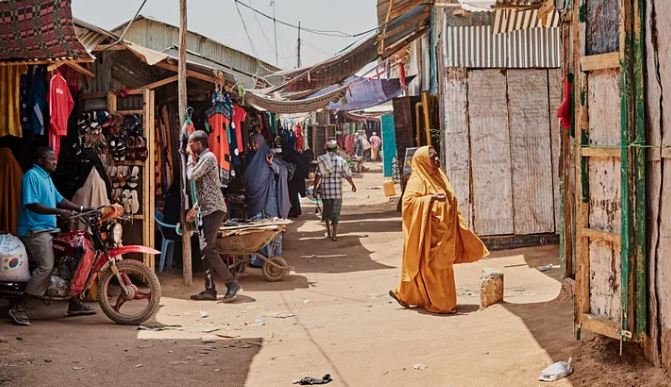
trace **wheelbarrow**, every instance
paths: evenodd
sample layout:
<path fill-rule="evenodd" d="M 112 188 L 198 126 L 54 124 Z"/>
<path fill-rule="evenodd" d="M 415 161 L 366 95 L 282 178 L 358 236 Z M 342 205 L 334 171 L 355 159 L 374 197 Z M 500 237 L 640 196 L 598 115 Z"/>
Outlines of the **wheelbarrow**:
<path fill-rule="evenodd" d="M 286 224 L 269 224 L 261 225 L 253 224 L 228 227 L 222 227 L 219 229 L 216 247 L 218 252 L 233 274 L 236 275 L 244 271 L 251 261 L 252 256 L 257 255 L 263 262 L 262 272 L 265 279 L 270 282 L 275 282 L 283 280 L 286 276 L 287 272 L 295 270 L 288 264 L 285 259 L 279 256 L 269 257 L 259 251 L 265 246 L 272 242 L 279 234 L 286 232 Z"/>

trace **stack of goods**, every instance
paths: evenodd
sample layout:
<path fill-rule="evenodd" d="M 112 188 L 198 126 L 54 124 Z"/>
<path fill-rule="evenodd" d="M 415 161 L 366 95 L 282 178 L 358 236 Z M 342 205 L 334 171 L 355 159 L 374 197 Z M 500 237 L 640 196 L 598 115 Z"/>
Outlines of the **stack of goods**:
<path fill-rule="evenodd" d="M 106 111 L 93 111 L 89 112 L 83 113 L 77 121 L 78 135 L 78 147 L 80 150 L 89 149 L 93 150 L 100 155 L 101 160 L 105 163 L 107 162 L 105 154 L 108 146 L 108 142 L 103 133 L 103 129 L 108 127 L 113 123 L 112 116 Z"/>
<path fill-rule="evenodd" d="M 138 115 L 130 115 L 122 118 L 119 115 L 115 120 L 115 125 L 112 125 L 109 132 L 109 139 L 111 155 L 115 162 L 134 161 L 144 161 L 148 156 L 147 142 L 145 137 L 143 136 L 142 117 Z"/>
<path fill-rule="evenodd" d="M 136 214 L 140 212 L 140 206 L 138 190 L 140 184 L 141 167 L 135 166 L 120 165 L 118 166 L 112 166 L 108 167 L 107 172 L 111 179 L 113 188 L 112 193 L 113 201 L 122 204 L 127 214 Z"/>

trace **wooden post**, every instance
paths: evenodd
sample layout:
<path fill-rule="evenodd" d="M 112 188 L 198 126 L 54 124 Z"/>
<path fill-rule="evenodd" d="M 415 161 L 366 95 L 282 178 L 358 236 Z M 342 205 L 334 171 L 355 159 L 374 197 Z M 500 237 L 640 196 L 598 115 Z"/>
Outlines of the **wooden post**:
<path fill-rule="evenodd" d="M 187 0 L 179 0 L 180 23 L 179 28 L 179 46 L 178 69 L 178 106 L 180 121 L 180 125 L 184 123 L 186 117 L 187 101 L 187 72 L 186 68 L 187 30 Z M 182 237 L 182 244 L 183 278 L 185 285 L 191 285 L 193 278 L 192 273 L 191 232 L 184 231 Z M 186 221 L 185 216 L 187 210 L 183 207 L 181 222 L 185 230 Z M 182 165 L 183 169 L 187 165 Z"/>

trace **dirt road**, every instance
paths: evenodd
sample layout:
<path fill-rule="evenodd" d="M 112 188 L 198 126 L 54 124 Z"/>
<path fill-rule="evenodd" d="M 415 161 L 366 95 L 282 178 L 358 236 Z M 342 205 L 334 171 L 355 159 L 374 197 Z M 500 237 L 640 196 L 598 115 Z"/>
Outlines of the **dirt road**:
<path fill-rule="evenodd" d="M 0 383 L 17 386 L 89 384 L 93 385 L 228 386 L 289 386 L 299 377 L 332 375 L 334 386 L 536 386 L 539 371 L 553 362 L 573 357 L 576 371 L 571 378 L 552 384 L 557 386 L 606 385 L 663 385 L 666 375 L 643 364 L 635 350 L 630 350 L 624 358 L 617 357 L 617 344 L 588 336 L 580 344 L 573 339 L 571 299 L 555 300 L 560 291 L 559 270 L 542 273 L 535 267 L 558 262 L 557 246 L 494 253 L 490 259 L 456 268 L 459 302 L 457 315 L 440 316 L 402 309 L 385 294 L 399 283 L 402 240 L 399 214 L 394 211 L 396 203 L 382 196 L 380 173 L 369 173 L 357 180 L 359 192 L 346 194 L 340 241 L 326 241 L 323 228 L 310 207 L 304 207 L 304 216 L 292 226 L 285 240 L 285 257 L 296 270 L 285 282 L 265 283 L 257 270 L 251 269 L 242 281 L 244 291 L 236 304 L 227 304 L 187 301 L 188 295 L 200 289 L 201 278 L 188 290 L 176 274 L 161 276 L 163 291 L 162 308 L 150 325 L 163 327 L 157 331 L 138 330 L 109 323 L 104 317 L 69 319 L 61 317 L 66 305 L 40 307 L 33 314 L 33 325 L 27 329 L 0 322 Z M 479 274 L 484 267 L 500 268 L 505 274 L 505 302 L 479 312 Z"/>

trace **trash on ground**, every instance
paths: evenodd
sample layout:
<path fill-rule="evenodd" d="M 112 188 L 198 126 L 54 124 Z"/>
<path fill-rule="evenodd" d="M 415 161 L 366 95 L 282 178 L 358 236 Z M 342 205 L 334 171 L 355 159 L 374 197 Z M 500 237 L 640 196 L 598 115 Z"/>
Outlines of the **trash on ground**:
<path fill-rule="evenodd" d="M 209 313 L 206 311 L 200 311 L 200 316 L 201 318 L 205 318 L 209 317 Z"/>
<path fill-rule="evenodd" d="M 424 364 L 422 363 L 418 363 L 413 366 L 413 368 L 416 370 L 423 370 L 427 368 L 428 367 Z"/>
<path fill-rule="evenodd" d="M 572 357 L 567 361 L 561 361 L 554 363 L 543 370 L 542 369 L 541 373 L 538 378 L 539 381 L 550 382 L 557 381 L 572 374 L 573 370 L 571 365 Z"/>
<path fill-rule="evenodd" d="M 134 366 L 136 368 L 140 368 L 144 365 L 141 363 Z"/>
<path fill-rule="evenodd" d="M 259 326 L 265 326 L 266 324 L 265 320 L 260 318 L 259 318 L 255 320 L 254 325 Z"/>
<path fill-rule="evenodd" d="M 231 339 L 235 339 L 241 337 L 238 335 L 234 336 L 230 335 L 220 334 L 215 333 L 216 336 L 222 338 Z"/>
<path fill-rule="evenodd" d="M 329 383 L 333 380 L 330 375 L 331 374 L 327 374 L 320 378 L 308 377 L 304 377 L 301 379 L 294 382 L 293 384 L 304 385 L 320 385 Z"/>
<path fill-rule="evenodd" d="M 184 365 L 188 364 L 188 362 L 184 361 L 172 361 L 168 364 L 173 365 Z"/>
<path fill-rule="evenodd" d="M 296 315 L 292 313 L 288 313 L 284 312 L 286 313 L 273 313 L 268 315 L 264 315 L 264 317 L 274 318 L 283 319 L 294 317 L 296 317 Z"/>
<path fill-rule="evenodd" d="M 537 267 L 537 271 L 538 270 L 542 272 L 545 272 L 553 269 L 557 269 L 561 267 L 560 265 L 554 264 L 549 264 L 545 265 Z"/>
<path fill-rule="evenodd" d="M 80 371 L 84 369 L 84 367 L 73 367 L 73 370 L 78 371 Z"/>

